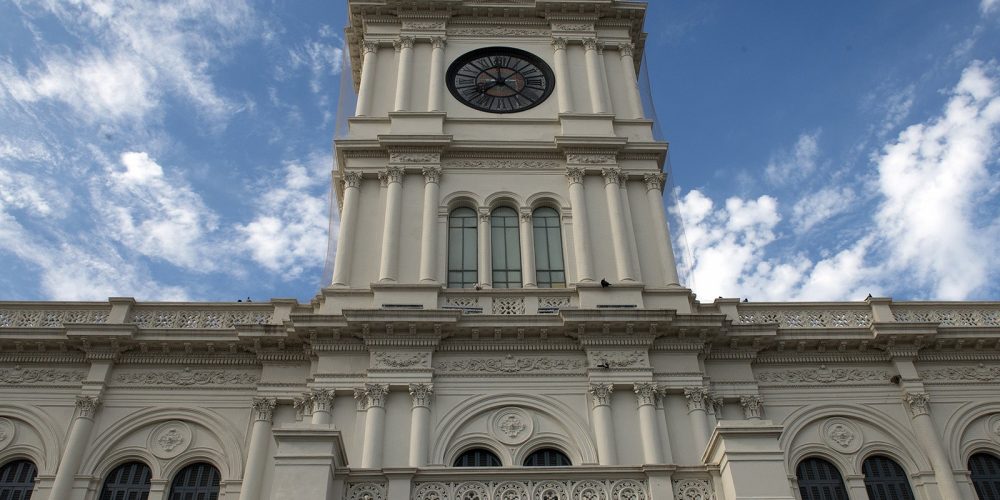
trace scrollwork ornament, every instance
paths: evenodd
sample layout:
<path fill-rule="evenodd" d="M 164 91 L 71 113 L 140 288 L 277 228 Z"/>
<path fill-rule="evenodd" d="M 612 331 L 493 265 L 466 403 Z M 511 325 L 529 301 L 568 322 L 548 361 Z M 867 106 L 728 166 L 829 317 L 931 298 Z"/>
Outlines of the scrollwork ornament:
<path fill-rule="evenodd" d="M 163 459 L 170 459 L 178 456 L 189 448 L 193 440 L 193 432 L 189 426 L 183 422 L 179 421 L 170 421 L 162 424 L 153 429 L 150 433 L 147 445 L 148 449 L 157 457 Z"/>
<path fill-rule="evenodd" d="M 251 402 L 251 406 L 256 421 L 272 422 L 273 418 L 273 411 L 277 403 L 277 399 L 273 397 L 254 397 Z"/>
<path fill-rule="evenodd" d="M 684 388 L 684 395 L 687 401 L 688 411 L 705 410 L 705 400 L 708 393 L 707 388 L 694 386 L 696 387 L 690 387 Z"/>
<path fill-rule="evenodd" d="M 100 398 L 91 396 L 77 396 L 75 403 L 78 413 L 79 418 L 93 419 L 99 406 L 100 406 L 101 402 Z"/>
<path fill-rule="evenodd" d="M 593 404 L 595 407 L 600 406 L 606 406 L 610 405 L 610 400 L 613 389 L 613 384 L 609 383 L 591 383 L 588 391 L 591 395 Z"/>
<path fill-rule="evenodd" d="M 715 497 L 708 481 L 700 479 L 685 479 L 674 482 L 674 498 L 677 500 L 714 500 Z"/>
<path fill-rule="evenodd" d="M 652 405 L 655 403 L 656 394 L 658 387 L 655 383 L 643 382 L 641 383 L 635 383 L 633 387 L 637 399 L 637 403 L 639 406 Z"/>
<path fill-rule="evenodd" d="M 0 450 L 2 450 L 14 441 L 16 433 L 16 427 L 11 420 L 4 418 L 0 418 Z"/>
<path fill-rule="evenodd" d="M 915 417 L 928 414 L 930 397 L 928 393 L 905 392 L 903 398 L 912 416 Z"/>

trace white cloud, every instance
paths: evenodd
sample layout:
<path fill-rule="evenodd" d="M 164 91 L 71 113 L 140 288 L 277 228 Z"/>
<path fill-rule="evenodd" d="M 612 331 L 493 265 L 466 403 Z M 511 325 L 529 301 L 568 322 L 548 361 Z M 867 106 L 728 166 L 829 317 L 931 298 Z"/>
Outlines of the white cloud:
<path fill-rule="evenodd" d="M 807 232 L 816 225 L 845 212 L 852 208 L 856 202 L 856 195 L 850 187 L 841 187 L 829 186 L 803 196 L 793 207 L 792 220 L 795 225 L 795 230 L 800 233 Z"/>
<path fill-rule="evenodd" d="M 343 52 L 340 46 L 343 42 L 336 42 L 336 45 L 325 43 L 321 41 L 310 41 L 303 46 L 289 50 L 289 59 L 293 68 L 305 66 L 309 68 L 311 76 L 310 81 L 310 89 L 315 93 L 320 93 L 326 86 L 323 79 L 340 74 Z"/>
<path fill-rule="evenodd" d="M 66 201 L 61 197 L 57 187 L 32 175 L 0 169 L 0 215 L 11 210 L 23 210 L 32 215 L 47 217 L 62 217 L 66 209 Z"/>
<path fill-rule="evenodd" d="M 878 158 L 879 188 L 885 198 L 875 218 L 881 233 L 885 235 L 892 255 L 886 265 L 894 269 L 909 269 L 914 271 L 913 279 L 931 286 L 936 296 L 948 299 L 962 299 L 986 285 L 996 273 L 998 231 L 995 209 L 997 179 L 989 174 L 988 165 L 997 152 L 997 127 L 1000 122 L 1000 98 L 997 94 L 997 65 L 975 62 L 965 69 L 947 104 L 942 115 L 922 124 L 913 125 L 901 132 L 895 141 L 885 147 Z M 985 223 L 977 216 L 984 200 L 993 202 L 993 219 Z"/>
<path fill-rule="evenodd" d="M 329 156 L 316 156 L 305 164 L 291 163 L 285 166 L 285 177 L 282 185 L 268 189 L 260 195 L 260 209 L 254 220 L 244 225 L 237 226 L 237 230 L 243 235 L 243 247 L 257 263 L 274 272 L 282 272 L 286 278 L 295 278 L 308 268 L 322 266 L 327 249 L 329 208 L 327 199 L 328 183 L 332 161 Z"/>
<path fill-rule="evenodd" d="M 130 248 L 145 255 L 162 259 L 176 266 L 203 271 L 217 269 L 220 264 L 214 257 L 215 250 L 207 238 L 217 227 L 217 215 L 206 206 L 198 194 L 179 176 L 166 177 L 162 167 L 144 152 L 125 152 L 120 157 L 121 168 L 113 166 L 108 169 L 105 183 L 94 186 L 92 195 L 95 206 L 102 215 L 109 234 Z"/>
<path fill-rule="evenodd" d="M 980 7 L 980 12 L 984 14 L 990 13 L 996 8 L 999 3 L 1000 5 L 1000 0 L 981 0 Z"/>
<path fill-rule="evenodd" d="M 783 151 L 779 153 L 770 161 L 765 170 L 769 180 L 777 185 L 785 184 L 808 177 L 816 168 L 817 164 L 819 131 L 811 133 L 804 133 L 800 135 L 791 151 Z"/>
<path fill-rule="evenodd" d="M 4 136 L 0 136 L 0 160 L 4 160 L 15 162 L 52 163 L 55 159 L 54 155 L 46 145 L 38 141 Z"/>

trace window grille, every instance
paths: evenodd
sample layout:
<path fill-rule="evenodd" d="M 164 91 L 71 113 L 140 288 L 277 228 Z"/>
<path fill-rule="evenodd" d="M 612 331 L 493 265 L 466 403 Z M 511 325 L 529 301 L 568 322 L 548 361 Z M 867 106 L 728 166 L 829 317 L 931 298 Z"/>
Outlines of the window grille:
<path fill-rule="evenodd" d="M 1000 458 L 994 455 L 986 453 L 978 453 L 971 456 L 968 463 L 969 470 L 971 471 L 971 478 L 977 495 L 980 500 L 1000 500 Z"/>
<path fill-rule="evenodd" d="M 463 207 L 453 210 L 449 216 L 448 243 L 448 288 L 473 288 L 478 282 L 478 268 L 477 213 L 470 208 Z"/>
<path fill-rule="evenodd" d="M 522 282 L 519 225 L 519 215 L 514 209 L 507 207 L 500 207 L 493 210 L 491 217 L 492 274 L 492 287 L 497 288 L 521 288 Z"/>
<path fill-rule="evenodd" d="M 841 474 L 833 464 L 821 458 L 811 457 L 800 462 L 795 470 L 800 494 L 802 500 L 849 500 Z"/>
<path fill-rule="evenodd" d="M 194 463 L 183 468 L 174 478 L 171 485 L 169 500 L 218 500 L 220 487 L 220 472 L 213 466 L 206 463 Z"/>
<path fill-rule="evenodd" d="M 566 288 L 565 272 L 559 215 L 553 208 L 543 207 L 535 210 L 533 214 L 533 233 L 536 269 L 536 283 L 539 288 Z"/>
<path fill-rule="evenodd" d="M 544 448 L 533 452 L 526 458 L 523 464 L 524 466 L 533 467 L 572 466 L 570 459 L 562 452 L 558 450 L 550 448 Z"/>
<path fill-rule="evenodd" d="M 870 500 L 913 500 L 914 498 L 906 473 L 897 463 L 888 457 L 875 455 L 868 458 L 864 461 L 862 467 L 865 478 L 865 485 Z"/>
<path fill-rule="evenodd" d="M 15 460 L 0 467 L 0 499 L 7 500 L 29 500 L 34 490 L 34 485 L 37 472 L 37 468 L 33 462 L 26 460 Z"/>
<path fill-rule="evenodd" d="M 501 462 L 498 456 L 489 450 L 479 448 L 468 450 L 457 457 L 454 463 L 454 467 L 501 467 Z"/>
<path fill-rule="evenodd" d="M 99 500 L 147 500 L 149 495 L 151 471 L 146 464 L 139 462 L 130 462 L 119 466 L 112 470 L 105 480 Z"/>

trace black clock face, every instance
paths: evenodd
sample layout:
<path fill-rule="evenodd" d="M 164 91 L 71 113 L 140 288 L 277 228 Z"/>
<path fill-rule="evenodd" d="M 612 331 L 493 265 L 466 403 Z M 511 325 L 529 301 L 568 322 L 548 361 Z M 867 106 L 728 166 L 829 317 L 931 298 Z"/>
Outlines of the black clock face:
<path fill-rule="evenodd" d="M 448 88 L 454 97 L 466 105 L 478 110 L 494 113 L 511 113 L 527 110 L 541 103 L 551 94 L 554 84 L 554 77 L 550 68 L 539 58 L 527 52 L 518 49 L 499 47 L 492 47 L 472 51 L 462 56 L 452 63 L 446 75 Z"/>

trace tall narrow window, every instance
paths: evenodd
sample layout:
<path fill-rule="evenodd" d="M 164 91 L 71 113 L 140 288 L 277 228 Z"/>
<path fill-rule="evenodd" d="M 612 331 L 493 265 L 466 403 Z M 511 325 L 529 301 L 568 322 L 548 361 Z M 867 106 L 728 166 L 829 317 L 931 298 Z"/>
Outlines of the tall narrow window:
<path fill-rule="evenodd" d="M 841 474 L 833 464 L 821 458 L 811 457 L 801 461 L 796 468 L 796 474 L 801 500 L 849 500 Z"/>
<path fill-rule="evenodd" d="M 26 460 L 15 460 L 0 467 L 0 499 L 7 500 L 29 500 L 34 490 L 34 485 L 37 472 L 37 468 L 33 462 Z"/>
<path fill-rule="evenodd" d="M 968 465 L 971 472 L 971 478 L 977 495 L 980 500 L 991 500 L 1000 499 L 1000 458 L 991 454 L 985 453 L 977 453 L 970 457 Z"/>
<path fill-rule="evenodd" d="M 149 495 L 151 485 L 150 481 L 151 473 L 150 469 L 146 464 L 139 462 L 128 462 L 112 470 L 105 480 L 99 500 L 147 500 Z"/>
<path fill-rule="evenodd" d="M 492 211 L 491 219 L 492 269 L 493 288 L 520 288 L 522 284 L 519 230 L 519 218 L 517 213 L 514 209 L 507 207 L 500 207 Z"/>
<path fill-rule="evenodd" d="M 477 228 L 477 214 L 472 208 L 462 207 L 452 211 L 449 217 L 448 250 L 448 288 L 473 288 L 478 281 L 478 272 L 477 261 L 478 257 Z"/>
<path fill-rule="evenodd" d="M 536 209 L 533 213 L 533 231 L 536 271 L 536 283 L 539 288 L 564 288 L 566 284 L 561 235 L 561 230 L 558 212 L 551 208 L 544 207 Z"/>
<path fill-rule="evenodd" d="M 865 486 L 870 500 L 913 500 L 914 498 L 906 473 L 896 462 L 886 456 L 871 456 L 863 462 L 862 467 L 865 478 Z"/>
<path fill-rule="evenodd" d="M 219 496 L 220 484 L 220 472 L 213 466 L 204 462 L 188 465 L 176 474 L 172 482 L 168 500 L 217 500 Z"/>

